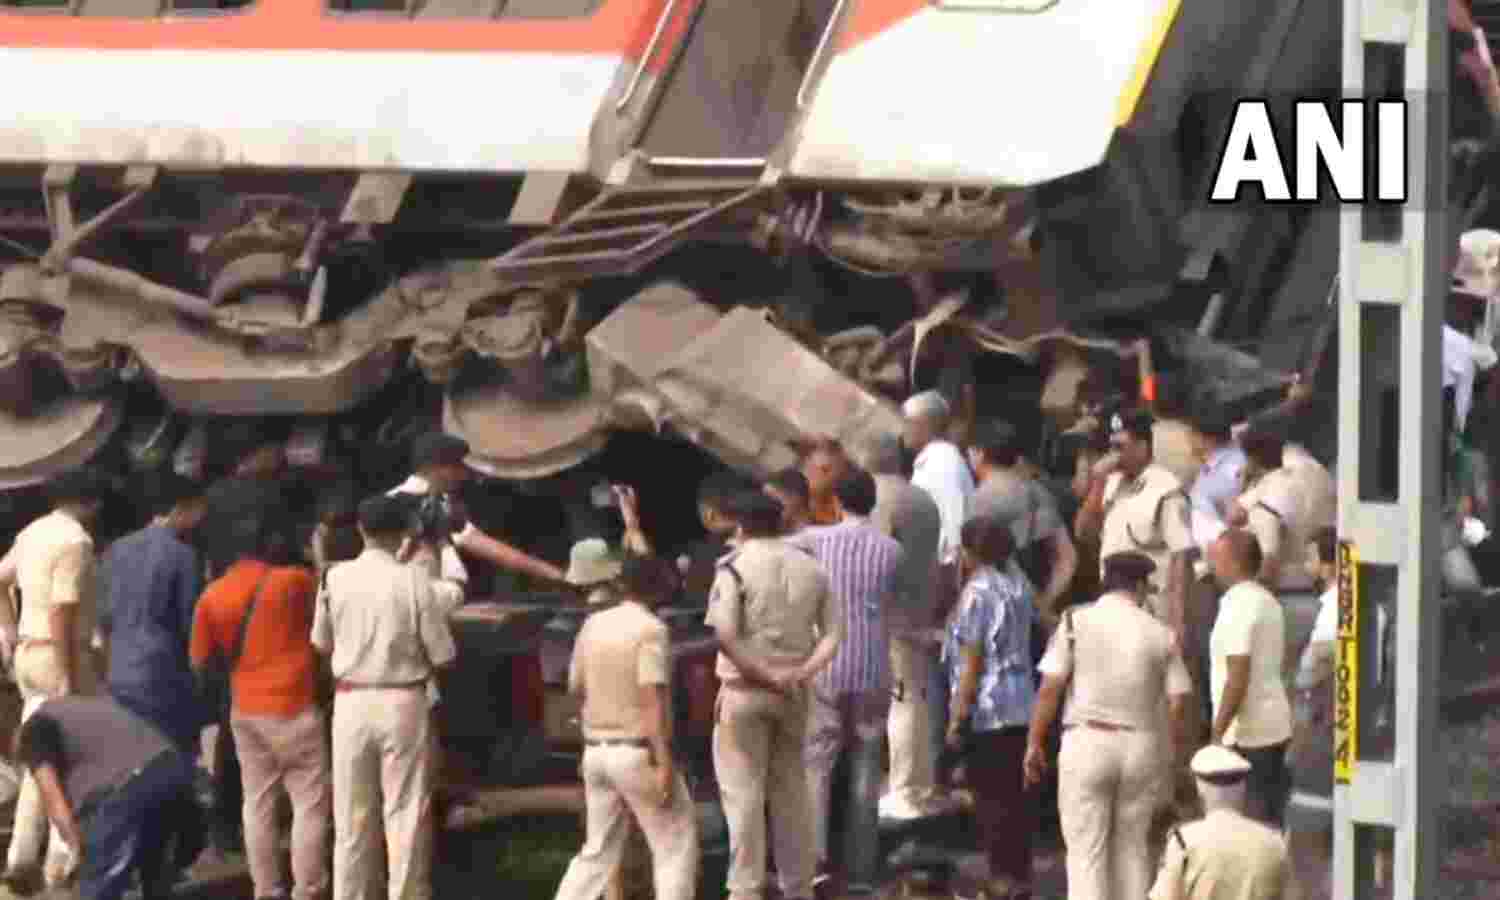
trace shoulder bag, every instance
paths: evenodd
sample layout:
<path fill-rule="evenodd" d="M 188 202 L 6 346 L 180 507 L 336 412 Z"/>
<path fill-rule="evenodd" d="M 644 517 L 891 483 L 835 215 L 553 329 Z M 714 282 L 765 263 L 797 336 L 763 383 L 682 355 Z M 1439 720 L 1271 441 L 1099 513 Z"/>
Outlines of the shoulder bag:
<path fill-rule="evenodd" d="M 235 640 L 229 655 L 215 653 L 200 675 L 200 692 L 204 711 L 213 715 L 211 721 L 220 722 L 224 721 L 232 705 L 231 677 L 241 658 L 251 622 L 269 575 L 269 570 L 256 584 L 255 591 L 237 629 Z"/>

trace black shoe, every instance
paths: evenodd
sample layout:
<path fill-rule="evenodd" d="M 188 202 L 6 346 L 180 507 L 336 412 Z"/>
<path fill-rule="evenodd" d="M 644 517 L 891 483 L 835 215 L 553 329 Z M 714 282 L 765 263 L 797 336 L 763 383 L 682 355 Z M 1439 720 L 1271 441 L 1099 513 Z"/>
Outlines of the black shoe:
<path fill-rule="evenodd" d="M 36 864 L 26 864 L 14 867 L 8 867 L 0 877 L 0 881 L 13 893 L 19 896 L 28 897 L 40 892 L 44 885 L 44 880 L 41 866 Z"/>

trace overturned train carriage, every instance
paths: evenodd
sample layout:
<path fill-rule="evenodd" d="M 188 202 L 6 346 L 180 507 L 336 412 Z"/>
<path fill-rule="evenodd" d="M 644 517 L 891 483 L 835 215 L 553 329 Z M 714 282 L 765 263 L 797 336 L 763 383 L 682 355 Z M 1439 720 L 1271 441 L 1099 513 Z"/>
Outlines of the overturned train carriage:
<path fill-rule="evenodd" d="M 440 387 L 419 411 L 471 439 L 478 468 L 501 478 L 534 479 L 571 468 L 598 452 L 612 428 L 671 428 L 733 465 L 763 471 L 788 459 L 787 439 L 813 430 L 847 436 L 890 421 L 889 397 L 908 387 L 900 372 L 850 361 L 932 307 L 885 276 L 969 270 L 994 276 L 957 315 L 994 346 L 1034 361 L 1037 346 L 1009 343 L 1055 327 L 1143 311 L 1194 324 L 1213 297 L 1221 333 L 1238 342 L 1303 322 L 1327 288 L 1334 256 L 1322 248 L 1319 270 L 1280 303 L 1300 246 L 1324 234 L 1306 212 L 1249 207 L 1202 212 L 1200 198 L 1233 95 L 1314 96 L 1336 85 L 1336 12 L 1304 0 L 1222 5 L 1192 0 L 798 0 L 750 5 L 722 0 L 351 0 L 265 0 L 223 8 L 127 0 L 0 5 L 0 70 L 15 90 L 0 130 L 0 380 L 0 484 L 32 485 L 121 441 L 154 460 L 222 417 L 289 417 L 314 452 L 331 432 L 360 448 L 400 430 L 368 408 L 384 387 L 410 377 Z M 750 247 L 727 279 L 685 246 L 709 242 Z"/>
<path fill-rule="evenodd" d="M 725 464 L 759 474 L 792 461 L 794 440 L 812 433 L 848 438 L 896 425 L 895 399 L 948 366 L 917 344 L 993 350 L 1020 374 L 1051 358 L 1056 334 L 1106 336 L 1075 343 L 1112 359 L 1120 320 L 1148 320 L 1173 337 L 1162 361 L 1201 371 L 1217 402 L 1249 407 L 1273 396 L 1279 377 L 1323 355 L 1308 335 L 1325 314 L 1336 265 L 1336 229 L 1327 211 L 1246 204 L 1205 207 L 1212 165 L 1236 96 L 1332 96 L 1338 87 L 1338 6 L 1301 0 L 769 0 L 252 0 L 28 0 L 0 4 L 0 77 L 8 87 L 0 155 L 0 488 L 27 488 L 90 458 L 121 466 L 201 466 L 214 430 L 233 418 L 257 417 L 290 425 L 294 462 L 335 452 L 363 461 L 422 423 L 437 423 L 471 441 L 475 469 L 523 487 L 592 463 L 614 432 L 634 429 L 697 445 Z M 926 275 L 967 272 L 982 286 L 952 298 Z"/>

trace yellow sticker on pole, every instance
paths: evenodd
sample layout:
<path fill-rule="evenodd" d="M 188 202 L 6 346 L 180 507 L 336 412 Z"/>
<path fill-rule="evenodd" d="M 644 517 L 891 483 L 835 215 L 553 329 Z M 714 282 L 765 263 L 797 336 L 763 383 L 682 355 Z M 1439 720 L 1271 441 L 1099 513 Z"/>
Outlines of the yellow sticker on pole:
<path fill-rule="evenodd" d="M 1358 624 L 1358 556 L 1351 542 L 1340 541 L 1338 551 L 1338 617 L 1334 688 L 1335 694 L 1333 771 L 1335 783 L 1348 785 L 1357 755 L 1359 629 Z"/>

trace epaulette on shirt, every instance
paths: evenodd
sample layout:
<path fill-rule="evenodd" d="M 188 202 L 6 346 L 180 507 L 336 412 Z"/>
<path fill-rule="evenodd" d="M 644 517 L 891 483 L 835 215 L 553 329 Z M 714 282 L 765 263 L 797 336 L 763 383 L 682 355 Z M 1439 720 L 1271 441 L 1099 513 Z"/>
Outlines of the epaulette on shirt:
<path fill-rule="evenodd" d="M 744 586 L 744 581 L 742 576 L 734 564 L 740 552 L 738 548 L 727 553 L 718 559 L 715 564 L 716 569 L 728 572 L 733 578 L 740 589 L 743 590 Z"/>
<path fill-rule="evenodd" d="M 1169 839 L 1177 844 L 1178 848 L 1185 854 L 1188 848 L 1185 840 L 1182 835 L 1180 826 L 1175 826 L 1169 830 L 1168 835 Z"/>

